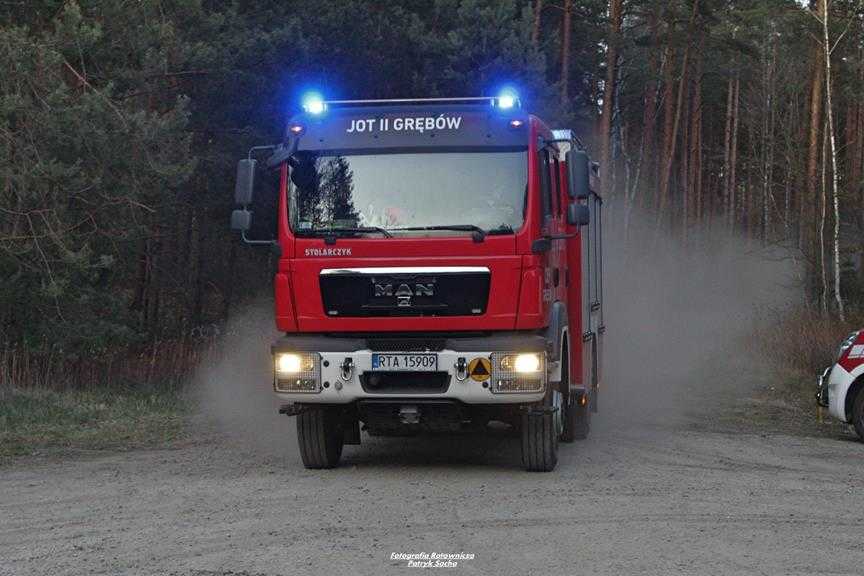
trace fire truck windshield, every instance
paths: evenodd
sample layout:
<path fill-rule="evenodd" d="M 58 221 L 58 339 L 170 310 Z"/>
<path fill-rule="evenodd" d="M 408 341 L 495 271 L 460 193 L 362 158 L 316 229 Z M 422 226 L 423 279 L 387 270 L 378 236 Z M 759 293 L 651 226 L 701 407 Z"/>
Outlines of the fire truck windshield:
<path fill-rule="evenodd" d="M 292 228 L 296 233 L 306 235 L 325 235 L 329 229 L 351 229 L 360 233 L 386 230 L 394 236 L 470 234 L 476 227 L 491 233 L 507 233 L 518 230 L 523 225 L 527 186 L 527 151 L 485 151 L 479 152 L 439 152 L 337 155 L 305 152 L 297 154 L 291 173 L 289 213 Z"/>

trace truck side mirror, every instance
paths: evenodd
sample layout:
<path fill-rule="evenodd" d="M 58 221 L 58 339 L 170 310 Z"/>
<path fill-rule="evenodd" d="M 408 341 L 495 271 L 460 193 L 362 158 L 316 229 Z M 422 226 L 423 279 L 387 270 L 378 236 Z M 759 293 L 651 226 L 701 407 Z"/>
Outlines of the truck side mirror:
<path fill-rule="evenodd" d="M 586 205 L 575 203 L 568 204 L 567 221 L 569 225 L 581 227 L 590 223 L 590 211 L 588 206 Z"/>
<path fill-rule="evenodd" d="M 582 199 L 588 198 L 590 194 L 590 162 L 587 153 L 581 150 L 569 150 L 565 156 L 568 168 L 568 193 L 571 198 Z"/>
<path fill-rule="evenodd" d="M 239 161 L 237 167 L 237 173 L 235 187 L 235 204 L 243 206 L 247 206 L 252 203 L 254 191 L 254 185 L 256 164 L 256 160 L 247 158 Z"/>
<path fill-rule="evenodd" d="M 247 232 L 251 227 L 252 213 L 245 209 L 241 209 L 232 211 L 231 220 L 231 229 L 236 231 Z"/>

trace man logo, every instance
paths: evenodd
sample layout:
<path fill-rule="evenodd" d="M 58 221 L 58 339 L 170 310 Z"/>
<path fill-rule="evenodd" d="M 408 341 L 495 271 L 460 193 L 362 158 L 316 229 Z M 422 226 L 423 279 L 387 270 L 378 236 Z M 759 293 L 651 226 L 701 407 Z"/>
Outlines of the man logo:
<path fill-rule="evenodd" d="M 417 296 L 434 296 L 434 282 L 428 282 L 426 283 L 414 283 L 413 286 L 406 283 L 402 283 L 397 286 L 394 293 L 394 286 L 392 283 L 384 284 L 374 283 L 374 297 L 391 297 L 395 296 L 397 307 L 412 307 L 412 297 Z"/>

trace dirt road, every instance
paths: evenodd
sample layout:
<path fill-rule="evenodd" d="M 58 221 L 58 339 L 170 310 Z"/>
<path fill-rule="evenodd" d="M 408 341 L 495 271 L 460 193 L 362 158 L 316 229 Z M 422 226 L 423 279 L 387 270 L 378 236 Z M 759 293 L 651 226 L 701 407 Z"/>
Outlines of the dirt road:
<path fill-rule="evenodd" d="M 348 448 L 344 465 L 335 471 L 312 472 L 302 468 L 294 443 L 292 421 L 284 419 L 284 454 L 260 454 L 217 438 L 174 449 L 26 463 L 0 470 L 0 575 L 85 574 L 365 574 L 409 571 L 404 560 L 391 560 L 391 553 L 472 553 L 475 559 L 459 561 L 454 571 L 467 574 L 814 574 L 860 574 L 864 563 L 864 475 L 864 444 L 841 438 L 821 438 L 697 431 L 685 422 L 666 425 L 598 426 L 590 440 L 563 448 L 558 469 L 553 474 L 528 474 L 518 469 L 518 444 L 504 433 L 493 431 L 485 438 L 364 439 L 364 446 Z"/>
<path fill-rule="evenodd" d="M 362 447 L 347 447 L 342 467 L 331 471 L 306 471 L 299 461 L 292 420 L 277 415 L 270 390 L 271 306 L 250 311 L 247 324 L 232 328 L 225 348 L 200 376 L 203 412 L 219 422 L 216 433 L 193 433 L 189 444 L 166 450 L 21 461 L 0 469 L 0 575 L 173 574 L 177 576 L 411 573 L 392 553 L 469 553 L 451 572 L 503 576 L 533 574 L 861 574 L 864 570 L 864 444 L 839 431 L 813 432 L 810 388 L 797 395 L 803 407 L 794 413 L 773 403 L 741 406 L 741 399 L 775 385 L 762 353 L 755 364 L 735 344 L 749 333 L 753 305 L 791 301 L 778 286 L 770 261 L 743 259 L 740 249 L 704 258 L 667 249 L 663 259 L 614 260 L 609 283 L 609 333 L 605 390 L 590 440 L 562 447 L 558 469 L 551 474 L 527 474 L 519 466 L 518 441 L 499 430 L 484 437 L 365 438 Z M 793 394 L 784 388 L 777 403 Z M 637 277 L 640 290 L 628 288 Z"/>

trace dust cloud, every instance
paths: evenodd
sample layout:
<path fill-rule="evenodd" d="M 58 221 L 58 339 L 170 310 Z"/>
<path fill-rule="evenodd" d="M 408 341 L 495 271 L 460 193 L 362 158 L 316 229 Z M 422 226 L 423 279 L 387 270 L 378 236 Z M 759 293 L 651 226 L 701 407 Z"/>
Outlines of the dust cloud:
<path fill-rule="evenodd" d="M 294 420 L 278 413 L 280 403 L 273 394 L 270 346 L 280 336 L 274 325 L 272 299 L 261 298 L 234 311 L 213 349 L 209 351 L 193 379 L 191 390 L 197 410 L 196 417 L 206 429 L 219 435 L 227 445 L 248 452 L 269 457 L 284 456 L 293 444 Z"/>
<path fill-rule="evenodd" d="M 768 370 L 765 362 L 747 348 L 761 312 L 787 308 L 800 298 L 797 266 L 787 251 L 770 249 L 721 233 L 691 233 L 685 244 L 680 235 L 655 235 L 653 224 L 635 218 L 626 242 L 619 221 L 614 214 L 606 214 L 604 257 L 605 326 L 603 381 L 594 428 L 599 431 L 628 422 L 659 424 L 703 413 L 714 403 L 725 403 L 753 384 L 755 374 Z M 279 403 L 272 394 L 270 345 L 279 335 L 273 324 L 272 299 L 263 298 L 235 312 L 220 339 L 195 376 L 192 389 L 203 421 L 210 424 L 230 447 L 277 459 L 293 451 L 294 420 L 278 414 Z"/>
<path fill-rule="evenodd" d="M 755 377 L 769 368 L 752 348 L 752 336 L 759 321 L 770 311 L 783 310 L 802 299 L 798 267 L 790 251 L 777 247 L 763 248 L 758 241 L 746 241 L 723 232 L 691 233 L 683 240 L 681 232 L 656 234 L 653 219 L 636 217 L 625 240 L 620 220 L 614 213 L 607 214 L 604 253 L 605 281 L 605 326 L 604 373 L 597 420 L 601 427 L 629 421 L 658 424 L 699 414 L 731 400 L 754 385 Z"/>

